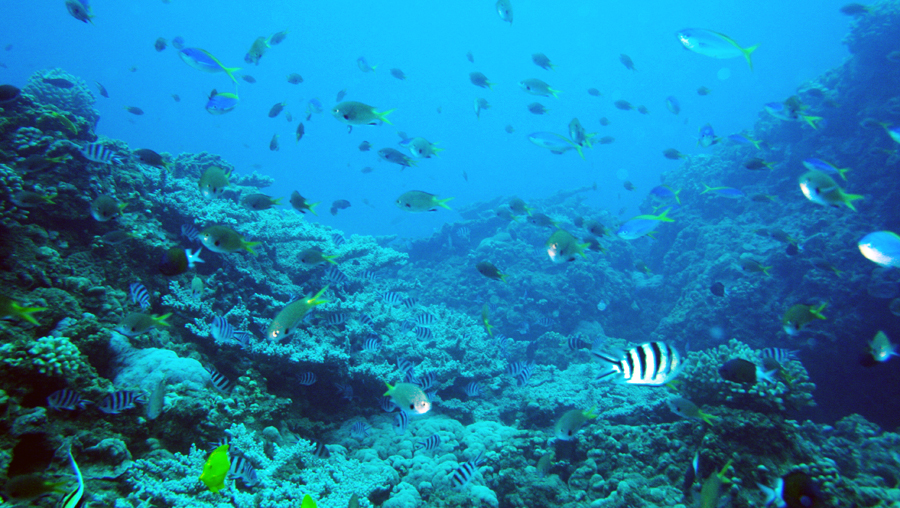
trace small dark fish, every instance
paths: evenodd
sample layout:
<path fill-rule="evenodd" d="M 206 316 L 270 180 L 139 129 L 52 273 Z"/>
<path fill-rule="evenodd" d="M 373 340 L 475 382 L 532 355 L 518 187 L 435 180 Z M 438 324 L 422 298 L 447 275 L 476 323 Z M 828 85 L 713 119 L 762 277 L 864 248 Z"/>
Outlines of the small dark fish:
<path fill-rule="evenodd" d="M 636 69 L 632 60 L 629 56 L 625 54 L 621 54 L 619 59 L 622 64 L 626 67 L 626 69 L 637 72 L 636 71 Z"/>
<path fill-rule="evenodd" d="M 406 76 L 402 70 L 397 68 L 391 68 L 390 71 L 391 75 L 396 78 L 400 80 L 406 80 Z"/>
<path fill-rule="evenodd" d="M 363 173 L 370 173 L 375 170 L 372 167 L 368 166 L 365 167 L 361 169 L 362 174 Z"/>
<path fill-rule="evenodd" d="M 304 80 L 302 76 L 298 73 L 292 73 L 287 76 L 287 82 L 290 84 L 298 84 L 303 83 Z"/>
<path fill-rule="evenodd" d="M 145 401 L 140 393 L 136 392 L 123 390 L 110 393 L 105 396 L 97 407 L 102 412 L 108 414 L 118 414 L 126 410 L 134 408 L 138 404 L 143 404 Z"/>
<path fill-rule="evenodd" d="M 257 82 L 257 81 L 253 76 L 244 74 L 241 77 L 245 82 L 253 84 Z"/>
<path fill-rule="evenodd" d="M 149 293 L 144 285 L 138 282 L 134 283 L 131 283 L 129 287 L 129 292 L 133 303 L 140 305 L 142 310 L 147 310 L 151 306 Z"/>
<path fill-rule="evenodd" d="M 171 96 L 175 102 L 180 102 L 180 96 L 176 94 L 172 94 Z"/>
<path fill-rule="evenodd" d="M 42 81 L 49 84 L 59 88 L 68 89 L 72 88 L 76 85 L 74 83 L 68 80 L 61 78 L 42 78 Z"/>
<path fill-rule="evenodd" d="M 528 105 L 527 107 L 530 112 L 537 115 L 543 115 L 549 111 L 541 104 L 537 102 L 535 102 Z"/>
<path fill-rule="evenodd" d="M 139 116 L 144 114 L 144 111 L 140 108 L 132 106 L 127 106 L 123 108 L 130 113 Z"/>
<path fill-rule="evenodd" d="M 600 118 L 599 122 L 602 126 L 606 126 L 610 125 L 611 122 L 610 121 L 607 117 L 603 117 L 601 118 Z"/>
<path fill-rule="evenodd" d="M 738 358 L 727 361 L 718 369 L 720 375 L 723 379 L 737 383 L 748 384 L 754 384 L 761 380 L 773 382 L 772 373 L 764 371 L 756 365 L 748 360 Z"/>
<path fill-rule="evenodd" d="M 271 107 L 268 113 L 268 118 L 274 118 L 278 116 L 283 110 L 286 104 L 285 102 L 280 102 L 282 103 L 277 103 Z"/>
<path fill-rule="evenodd" d="M 62 389 L 51 394 L 48 398 L 48 405 L 50 408 L 58 411 L 65 410 L 71 411 L 77 409 L 84 409 L 86 404 L 91 403 L 81 398 L 80 394 L 72 390 L 66 389 Z"/>
<path fill-rule="evenodd" d="M 594 88 L 589 88 L 587 91 L 588 94 L 592 96 L 598 97 L 602 95 L 600 91 L 598 89 Z"/>
<path fill-rule="evenodd" d="M 108 92 L 102 84 L 98 82 L 95 82 L 96 86 L 98 89 L 99 93 L 102 97 L 109 98 Z"/>
<path fill-rule="evenodd" d="M 724 297 L 726 294 L 726 290 L 724 284 L 720 282 L 714 282 L 710 287 L 710 292 L 714 295 L 718 297 Z"/>
<path fill-rule="evenodd" d="M 636 108 L 639 113 L 642 114 L 646 115 L 649 114 L 649 111 L 647 107 L 643 105 L 641 105 Z"/>
<path fill-rule="evenodd" d="M 686 156 L 676 149 L 670 148 L 663 151 L 663 154 L 665 158 L 673 160 L 677 160 L 685 157 Z"/>
<path fill-rule="evenodd" d="M 347 93 L 346 89 L 341 89 L 337 94 L 336 98 L 336 102 L 341 102 L 344 97 L 345 97 Z"/>
<path fill-rule="evenodd" d="M 277 151 L 280 149 L 278 141 L 278 133 L 274 134 L 270 142 L 269 147 L 270 151 Z"/>
<path fill-rule="evenodd" d="M 474 57 L 472 52 L 470 51 L 469 50 L 466 54 L 466 56 L 467 60 L 471 63 L 474 63 Z"/>
<path fill-rule="evenodd" d="M 598 140 L 599 144 L 611 144 L 615 142 L 615 138 L 611 136 L 604 136 Z"/>
<path fill-rule="evenodd" d="M 230 380 L 219 372 L 211 365 L 204 367 L 210 375 L 209 381 L 217 391 L 227 393 L 231 391 L 235 387 L 236 383 Z"/>
<path fill-rule="evenodd" d="M 180 36 L 177 36 L 171 40 L 171 45 L 176 49 L 183 49 L 185 43 L 184 38 Z"/>
<path fill-rule="evenodd" d="M 143 164 L 159 168 L 166 168 L 167 166 L 161 155 L 154 151 L 149 149 L 140 149 L 133 152 Z"/>
<path fill-rule="evenodd" d="M 300 121 L 296 130 L 296 142 L 298 142 L 301 140 L 305 133 L 305 129 L 304 124 Z"/>
<path fill-rule="evenodd" d="M 516 131 L 512 125 L 506 125 L 504 129 L 505 131 L 506 132 L 510 134 Z"/>
<path fill-rule="evenodd" d="M 342 200 L 335 200 L 331 206 L 330 211 L 331 215 L 336 215 L 339 210 L 345 209 L 350 207 L 351 205 L 349 201 L 341 199 Z"/>
<path fill-rule="evenodd" d="M 370 150 L 370 149 L 372 145 L 368 141 L 364 141 L 360 143 L 359 147 L 359 151 L 365 152 Z"/>
<path fill-rule="evenodd" d="M 117 230 L 113 230 L 113 231 L 106 233 L 100 237 L 101 241 L 107 244 L 114 245 L 120 244 L 129 239 L 134 237 L 131 233 L 125 231 Z"/>
<path fill-rule="evenodd" d="M 618 100 L 614 102 L 614 106 L 618 109 L 625 111 L 627 111 L 635 109 L 633 105 L 627 101 L 623 100 Z"/>
<path fill-rule="evenodd" d="M 384 148 L 378 151 L 379 157 L 386 161 L 405 167 L 417 166 L 416 161 L 396 150 L 392 148 Z"/>
<path fill-rule="evenodd" d="M 703 96 L 709 95 L 712 91 L 710 89 L 704 86 L 700 86 L 697 90 L 698 95 Z"/>
<path fill-rule="evenodd" d="M 771 169 L 773 164 L 769 163 L 762 159 L 757 157 L 746 160 L 743 165 L 746 169 L 753 170 L 762 170 Z"/>
<path fill-rule="evenodd" d="M 840 12 L 845 15 L 852 16 L 859 16 L 867 14 L 869 11 L 869 7 L 865 5 L 857 3 L 850 3 L 840 8 Z"/>
<path fill-rule="evenodd" d="M 154 46 L 155 50 L 158 52 L 165 50 L 167 46 L 167 42 L 165 38 L 160 37 L 155 41 Z"/>

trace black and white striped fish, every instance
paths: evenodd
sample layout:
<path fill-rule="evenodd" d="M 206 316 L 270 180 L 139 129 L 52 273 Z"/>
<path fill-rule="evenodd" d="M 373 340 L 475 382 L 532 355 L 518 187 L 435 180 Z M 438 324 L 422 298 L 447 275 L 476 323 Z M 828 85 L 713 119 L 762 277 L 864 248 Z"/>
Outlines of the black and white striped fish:
<path fill-rule="evenodd" d="M 386 412 L 390 413 L 397 409 L 398 407 L 393 401 L 391 397 L 381 397 L 379 404 L 382 409 Z"/>
<path fill-rule="evenodd" d="M 466 395 L 470 397 L 476 397 L 481 395 L 481 387 L 479 383 L 474 380 L 466 385 L 465 390 Z"/>
<path fill-rule="evenodd" d="M 415 450 L 422 449 L 429 451 L 434 449 L 440 446 L 441 442 L 441 437 L 437 434 L 433 434 L 424 440 L 416 442 L 415 446 Z"/>
<path fill-rule="evenodd" d="M 438 322 L 438 318 L 432 314 L 426 312 L 418 315 L 413 319 L 416 325 L 427 327 L 435 324 Z"/>
<path fill-rule="evenodd" d="M 434 371 L 430 371 L 419 377 L 418 376 L 415 382 L 422 390 L 428 390 L 437 384 L 437 376 Z"/>
<path fill-rule="evenodd" d="M 377 272 L 370 270 L 364 270 L 357 275 L 358 278 L 365 280 L 372 281 L 376 280 L 380 277 Z"/>
<path fill-rule="evenodd" d="M 190 224 L 182 224 L 181 227 L 181 235 L 187 238 L 191 241 L 198 241 L 199 237 L 199 232 L 194 225 Z"/>
<path fill-rule="evenodd" d="M 369 315 L 365 313 L 361 313 L 357 319 L 361 325 L 374 328 L 375 324 L 373 319 Z"/>
<path fill-rule="evenodd" d="M 547 317 L 541 317 L 534 323 L 536 324 L 545 327 L 550 327 L 554 325 L 555 324 L 555 320 L 551 318 Z"/>
<path fill-rule="evenodd" d="M 523 387 L 527 385 L 530 378 L 532 374 L 534 369 L 534 364 L 529 362 L 524 369 L 519 372 L 516 376 L 516 383 L 518 387 Z"/>
<path fill-rule="evenodd" d="M 248 331 L 235 331 L 233 337 L 240 345 L 242 349 L 247 349 L 250 344 L 250 340 L 254 338 L 253 334 Z"/>
<path fill-rule="evenodd" d="M 344 244 L 345 240 L 343 236 L 339 234 L 335 234 L 333 235 L 332 236 L 332 240 L 335 246 L 338 247 Z"/>
<path fill-rule="evenodd" d="M 255 467 L 249 459 L 241 453 L 230 455 L 230 464 L 227 476 L 228 479 L 235 479 L 240 478 L 246 487 L 253 487 L 258 483 L 258 479 Z"/>
<path fill-rule="evenodd" d="M 90 161 L 99 163 L 119 165 L 123 164 L 123 160 L 122 157 L 118 156 L 115 151 L 98 142 L 94 142 L 85 145 L 79 148 L 79 153 L 84 157 Z"/>
<path fill-rule="evenodd" d="M 469 483 L 478 471 L 478 467 L 483 461 L 483 450 L 473 459 L 463 463 L 452 473 L 450 479 L 452 487 L 457 490 L 461 489 Z"/>
<path fill-rule="evenodd" d="M 414 367 L 411 361 L 401 357 L 398 357 L 396 362 L 399 369 L 403 374 L 413 371 Z"/>
<path fill-rule="evenodd" d="M 81 398 L 80 394 L 72 390 L 66 389 L 62 389 L 52 393 L 48 398 L 48 407 L 55 410 L 67 410 L 84 409 L 86 404 L 91 403 Z"/>
<path fill-rule="evenodd" d="M 587 348 L 591 345 L 582 340 L 580 336 L 570 336 L 567 340 L 567 344 L 569 349 L 575 351 Z"/>
<path fill-rule="evenodd" d="M 415 337 L 419 340 L 430 340 L 434 339 L 434 335 L 431 329 L 423 326 L 416 326 L 414 329 Z"/>
<path fill-rule="evenodd" d="M 337 389 L 339 396 L 340 394 L 344 400 L 352 401 L 354 397 L 354 391 L 351 385 L 339 383 L 335 383 L 335 388 Z"/>
<path fill-rule="evenodd" d="M 351 436 L 355 438 L 369 437 L 369 432 L 370 426 L 366 423 L 361 421 L 357 421 L 351 428 Z"/>
<path fill-rule="evenodd" d="M 214 340 L 218 343 L 226 342 L 234 337 L 235 332 L 235 328 L 227 322 L 227 320 L 222 316 L 216 314 L 210 326 L 210 333 Z"/>
<path fill-rule="evenodd" d="M 326 459 L 330 457 L 330 452 L 324 443 L 320 441 L 316 441 L 316 448 L 314 454 L 317 458 Z"/>
<path fill-rule="evenodd" d="M 409 370 L 409 371 L 404 372 L 403 378 L 403 382 L 406 383 L 414 383 L 416 382 L 416 378 L 413 370 Z"/>
<path fill-rule="evenodd" d="M 210 382 L 216 390 L 225 393 L 229 392 L 235 387 L 235 383 L 227 378 L 211 365 L 209 365 L 204 368 L 210 375 Z"/>
<path fill-rule="evenodd" d="M 394 305 L 400 304 L 404 302 L 404 296 L 402 293 L 392 292 L 382 292 L 381 294 L 382 300 L 389 304 Z"/>
<path fill-rule="evenodd" d="M 363 351 L 376 352 L 381 348 L 381 342 L 379 337 L 371 335 L 365 339 L 363 343 Z"/>
<path fill-rule="evenodd" d="M 771 358 L 775 360 L 779 363 L 784 363 L 790 360 L 796 360 L 797 358 L 796 354 L 798 350 L 790 350 L 782 348 L 773 348 L 766 348 L 761 351 L 761 358 Z"/>
<path fill-rule="evenodd" d="M 609 370 L 601 375 L 598 379 L 609 379 L 628 384 L 651 386 L 663 386 L 677 376 L 683 366 L 678 351 L 664 342 L 649 342 L 627 350 L 620 355 L 615 355 L 594 351 L 590 353 L 600 361 L 609 363 Z"/>
<path fill-rule="evenodd" d="M 408 331 L 413 329 L 415 327 L 415 323 L 413 321 L 409 320 L 405 320 L 400 323 L 401 332 L 404 333 Z"/>
<path fill-rule="evenodd" d="M 409 414 L 405 411 L 400 411 L 395 415 L 395 420 L 393 426 L 394 430 L 397 435 L 404 435 L 409 424 Z"/>
<path fill-rule="evenodd" d="M 469 228 L 467 227 L 461 227 L 456 230 L 457 237 L 462 238 L 462 239 L 469 240 L 470 236 L 471 233 Z"/>
<path fill-rule="evenodd" d="M 331 315 L 325 320 L 325 324 L 329 326 L 337 326 L 345 323 L 348 319 L 349 315 L 346 313 L 336 313 Z"/>
<path fill-rule="evenodd" d="M 68 448 L 68 457 L 71 465 L 75 473 L 77 482 L 76 488 L 69 492 L 60 500 L 56 506 L 60 508 L 81 508 L 86 506 L 86 500 L 84 496 L 85 490 L 83 478 L 79 468 L 71 453 L 71 442 Z"/>
<path fill-rule="evenodd" d="M 414 297 L 407 297 L 409 298 L 405 298 L 402 302 L 402 305 L 408 309 L 415 309 L 418 304 L 418 299 Z"/>
<path fill-rule="evenodd" d="M 117 414 L 129 409 L 135 408 L 137 404 L 141 404 L 145 403 L 142 394 L 133 391 L 122 390 L 109 393 L 105 396 L 97 407 L 101 411 L 108 414 Z"/>
<path fill-rule="evenodd" d="M 316 383 L 317 379 L 315 373 L 307 371 L 300 374 L 297 378 L 298 384 L 305 386 L 310 386 Z"/>
<path fill-rule="evenodd" d="M 346 274 L 341 271 L 337 266 L 329 264 L 325 269 L 325 279 L 331 283 L 335 285 L 341 285 L 347 282 L 348 278 Z"/>
<path fill-rule="evenodd" d="M 513 377 L 517 377 L 521 372 L 528 369 L 530 364 L 529 362 L 519 361 L 514 362 L 510 362 L 505 369 L 505 373 Z"/>
<path fill-rule="evenodd" d="M 129 287 L 130 296 L 133 303 L 140 305 L 142 310 L 147 310 L 150 306 L 150 297 L 149 293 L 143 284 L 137 282 L 135 283 L 131 283 Z"/>

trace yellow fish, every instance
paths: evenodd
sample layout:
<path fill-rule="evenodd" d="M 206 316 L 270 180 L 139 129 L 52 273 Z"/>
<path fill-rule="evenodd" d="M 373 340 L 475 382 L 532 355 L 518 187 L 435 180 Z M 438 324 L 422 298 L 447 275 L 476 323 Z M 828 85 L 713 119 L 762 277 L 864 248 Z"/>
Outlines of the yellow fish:
<path fill-rule="evenodd" d="M 204 465 L 203 472 L 199 478 L 212 492 L 216 493 L 226 486 L 224 482 L 230 467 L 230 461 L 228 455 L 229 445 L 225 444 L 218 447 L 212 452 Z"/>

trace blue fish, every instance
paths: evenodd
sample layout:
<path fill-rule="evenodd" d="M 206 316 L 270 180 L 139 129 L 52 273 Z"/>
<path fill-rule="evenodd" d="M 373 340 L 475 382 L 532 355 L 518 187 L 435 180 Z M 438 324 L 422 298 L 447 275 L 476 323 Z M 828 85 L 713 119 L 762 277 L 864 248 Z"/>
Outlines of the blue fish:
<path fill-rule="evenodd" d="M 353 424 L 351 428 L 351 436 L 357 438 L 368 437 L 369 433 L 370 426 L 364 422 L 359 421 Z"/>
<path fill-rule="evenodd" d="M 214 89 L 211 93 L 206 104 L 205 108 L 210 114 L 219 115 L 230 112 L 235 109 L 239 102 L 239 98 L 237 94 L 233 93 L 219 93 Z"/>
<path fill-rule="evenodd" d="M 317 380 L 317 376 L 312 372 L 307 371 L 299 375 L 297 379 L 298 384 L 305 386 L 310 386 L 314 384 Z"/>
<path fill-rule="evenodd" d="M 844 180 L 848 180 L 844 174 L 850 170 L 850 168 L 838 168 L 828 162 L 815 158 L 803 159 L 803 165 L 810 170 L 817 170 L 827 174 L 838 175 Z"/>
<path fill-rule="evenodd" d="M 712 192 L 718 195 L 723 197 L 734 198 L 741 198 L 746 195 L 740 190 L 735 188 L 729 187 L 711 187 L 705 184 L 703 184 L 705 188 L 700 194 L 704 194 L 708 192 Z"/>
<path fill-rule="evenodd" d="M 481 393 L 481 388 L 479 382 L 473 381 L 466 385 L 465 390 L 465 394 L 469 397 L 478 397 Z"/>
<path fill-rule="evenodd" d="M 633 240 L 647 235 L 653 232 L 661 222 L 673 222 L 675 221 L 667 216 L 668 210 L 656 215 L 643 215 L 637 216 L 627 221 L 617 230 L 616 235 L 621 238 L 627 240 Z"/>
<path fill-rule="evenodd" d="M 752 72 L 753 66 L 750 54 L 758 48 L 758 44 L 747 48 L 743 48 L 731 38 L 723 34 L 711 30 L 695 28 L 686 28 L 678 32 L 677 36 L 684 48 L 702 55 L 719 59 L 728 59 L 743 56 L 746 60 Z"/>
<path fill-rule="evenodd" d="M 678 115 L 680 112 L 680 105 L 677 99 L 673 96 L 668 96 L 666 99 L 666 106 L 669 111 L 673 114 Z"/>
<path fill-rule="evenodd" d="M 198 70 L 209 73 L 224 72 L 231 78 L 234 83 L 238 83 L 233 73 L 241 69 L 239 68 L 229 68 L 224 66 L 221 62 L 208 52 L 199 48 L 184 48 L 179 51 L 179 55 L 182 60 L 190 66 Z"/>
<path fill-rule="evenodd" d="M 677 191 L 673 191 L 669 186 L 665 185 L 661 185 L 651 189 L 650 194 L 654 195 L 661 198 L 675 198 L 676 202 L 680 204 L 680 200 L 679 193 L 681 192 L 681 188 Z"/>
<path fill-rule="evenodd" d="M 900 267 L 900 236 L 890 231 L 878 231 L 865 235 L 858 243 L 858 247 L 862 254 L 868 259 L 884 267 Z"/>
<path fill-rule="evenodd" d="M 361 56 L 356 61 L 359 69 L 365 73 L 371 72 L 375 72 L 377 66 L 370 66 L 366 59 Z"/>
<path fill-rule="evenodd" d="M 751 145 L 759 150 L 761 141 L 750 138 L 742 134 L 733 134 L 728 136 L 727 135 L 727 139 L 737 144 L 742 145 Z"/>
<path fill-rule="evenodd" d="M 562 154 L 569 150 L 574 150 L 577 145 L 568 138 L 562 135 L 550 132 L 536 132 L 528 136 L 529 141 L 538 146 L 549 150 L 555 154 Z"/>
<path fill-rule="evenodd" d="M 717 143 L 719 139 L 715 135 L 713 128 L 708 122 L 707 124 L 700 128 L 699 135 L 698 144 L 704 147 L 708 147 L 712 145 Z"/>

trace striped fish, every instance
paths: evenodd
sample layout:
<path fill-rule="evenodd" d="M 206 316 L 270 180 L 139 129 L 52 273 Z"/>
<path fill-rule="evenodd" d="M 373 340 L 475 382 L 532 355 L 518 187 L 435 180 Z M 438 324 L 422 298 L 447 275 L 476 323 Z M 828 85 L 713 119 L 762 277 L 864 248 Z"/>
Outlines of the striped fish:
<path fill-rule="evenodd" d="M 80 394 L 72 390 L 67 389 L 64 389 L 53 392 L 47 399 L 49 408 L 56 410 L 67 410 L 84 409 L 86 404 L 91 403 L 81 398 Z"/>
<path fill-rule="evenodd" d="M 312 372 L 306 371 L 308 372 L 301 373 L 297 378 L 298 384 L 305 386 L 310 386 L 316 383 L 318 377 Z"/>
<path fill-rule="evenodd" d="M 529 369 L 529 363 L 522 361 L 517 361 L 515 362 L 510 362 L 507 366 L 505 370 L 506 374 L 516 378 L 522 371 Z"/>
<path fill-rule="evenodd" d="M 383 292 L 379 294 L 381 294 L 382 300 L 389 304 L 394 305 L 400 304 L 404 302 L 404 295 L 400 293 L 394 292 Z"/>
<path fill-rule="evenodd" d="M 568 349 L 575 351 L 579 350 L 584 349 L 591 345 L 581 339 L 580 336 L 570 336 L 567 341 Z"/>
<path fill-rule="evenodd" d="M 239 478 L 246 487 L 254 487 L 258 482 L 256 470 L 252 463 L 245 455 L 239 453 L 230 455 L 230 466 L 226 477 L 233 480 Z"/>
<path fill-rule="evenodd" d="M 379 404 L 382 409 L 386 412 L 390 413 L 397 409 L 398 407 L 393 401 L 391 397 L 381 397 Z"/>
<path fill-rule="evenodd" d="M 326 459 L 330 457 L 330 452 L 327 447 L 323 442 L 317 440 L 316 444 L 316 448 L 314 454 L 317 458 Z"/>
<path fill-rule="evenodd" d="M 352 402 L 354 395 L 354 391 L 351 385 L 339 383 L 335 383 L 335 387 L 338 392 L 338 394 L 342 396 L 342 398 Z"/>
<path fill-rule="evenodd" d="M 370 426 L 367 423 L 360 421 L 357 422 L 352 425 L 350 433 L 352 437 L 357 438 L 368 437 L 369 435 Z"/>
<path fill-rule="evenodd" d="M 325 269 L 325 279 L 331 283 L 336 285 L 340 285 L 345 284 L 348 280 L 347 275 L 340 270 L 337 266 L 329 264 Z"/>
<path fill-rule="evenodd" d="M 234 337 L 235 332 L 235 328 L 227 322 L 227 320 L 222 316 L 216 314 L 210 326 L 210 333 L 211 335 L 217 343 L 221 343 L 226 342 Z"/>
<path fill-rule="evenodd" d="M 408 309 L 415 309 L 418 304 L 418 299 L 413 297 L 407 297 L 409 298 L 405 298 L 402 302 L 402 305 Z"/>
<path fill-rule="evenodd" d="M 619 382 L 629 384 L 651 386 L 660 386 L 664 385 L 676 377 L 680 372 L 682 365 L 678 351 L 663 342 L 649 342 L 627 350 L 620 355 L 612 355 L 596 351 L 590 352 L 593 356 L 602 361 L 609 363 L 610 370 L 600 375 L 599 379 L 614 379 Z"/>
<path fill-rule="evenodd" d="M 374 328 L 375 324 L 373 319 L 367 314 L 363 313 L 362 312 L 358 318 L 357 318 L 359 322 L 361 325 Z"/>
<path fill-rule="evenodd" d="M 250 344 L 250 340 L 254 338 L 252 333 L 248 331 L 235 331 L 233 337 L 240 345 L 242 349 L 247 349 Z"/>
<path fill-rule="evenodd" d="M 414 367 L 411 361 L 401 357 L 398 357 L 396 361 L 399 369 L 403 374 L 413 371 Z"/>
<path fill-rule="evenodd" d="M 336 313 L 331 315 L 325 320 L 325 324 L 329 326 L 337 326 L 345 323 L 348 319 L 348 313 Z"/>
<path fill-rule="evenodd" d="M 476 397 L 481 395 L 481 388 L 479 382 L 473 381 L 466 385 L 465 390 L 466 395 L 470 397 Z"/>
<path fill-rule="evenodd" d="M 519 372 L 516 376 L 516 383 L 518 387 L 523 387 L 527 385 L 530 378 L 532 374 L 534 369 L 534 364 L 529 362 L 524 369 Z"/>
<path fill-rule="evenodd" d="M 403 382 L 406 383 L 414 383 L 416 382 L 416 378 L 413 370 L 409 370 L 409 371 L 404 372 L 403 378 Z"/>
<path fill-rule="evenodd" d="M 413 321 L 409 320 L 405 320 L 401 322 L 400 328 L 402 333 L 404 333 L 408 331 L 413 329 L 415 327 L 415 323 Z"/>
<path fill-rule="evenodd" d="M 424 440 L 416 442 L 415 447 L 416 450 L 421 449 L 419 448 L 429 451 L 434 449 L 441 445 L 441 439 L 439 435 L 435 433 L 430 436 Z"/>
<path fill-rule="evenodd" d="M 181 235 L 187 238 L 191 241 L 198 241 L 199 235 L 199 231 L 191 224 L 183 224 L 181 227 Z"/>
<path fill-rule="evenodd" d="M 541 317 L 534 323 L 540 326 L 546 327 L 550 327 L 554 325 L 556 321 L 551 318 L 545 317 Z"/>
<path fill-rule="evenodd" d="M 773 348 L 766 348 L 761 351 L 761 358 L 771 358 L 775 360 L 779 363 L 783 363 L 790 360 L 796 360 L 797 358 L 796 354 L 798 350 L 790 350 L 782 348 Z"/>
<path fill-rule="evenodd" d="M 378 336 L 369 336 L 364 340 L 363 347 L 363 351 L 376 352 L 381 348 L 381 342 Z"/>
<path fill-rule="evenodd" d="M 123 161 L 121 157 L 117 155 L 115 151 L 98 142 L 94 142 L 85 145 L 79 149 L 79 153 L 91 162 L 119 165 L 123 164 Z"/>
<path fill-rule="evenodd" d="M 108 393 L 97 406 L 99 410 L 107 414 L 117 414 L 129 409 L 135 408 L 137 404 L 141 404 L 145 403 L 143 397 L 140 393 L 132 391 L 121 390 L 114 392 Z"/>
<path fill-rule="evenodd" d="M 427 327 L 436 324 L 438 320 L 438 318 L 432 314 L 426 312 L 418 315 L 414 319 L 414 324 Z"/>
<path fill-rule="evenodd" d="M 71 465 L 75 473 L 77 481 L 77 486 L 60 500 L 56 506 L 60 508 L 82 508 L 85 504 L 86 500 L 84 496 L 85 490 L 83 478 L 79 468 L 71 453 L 71 444 L 69 444 L 68 457 Z"/>
<path fill-rule="evenodd" d="M 335 234 L 333 235 L 332 236 L 332 240 L 335 246 L 338 247 L 344 244 L 345 240 L 343 236 L 339 234 Z"/>
<path fill-rule="evenodd" d="M 434 339 L 434 335 L 431 329 L 426 327 L 420 326 L 415 326 L 414 331 L 415 335 L 418 340 L 430 340 Z"/>
<path fill-rule="evenodd" d="M 524 335 L 528 333 L 530 329 L 530 325 L 527 321 L 523 321 L 517 330 L 521 335 Z"/>
<path fill-rule="evenodd" d="M 403 411 L 399 411 L 395 417 L 395 419 L 393 427 L 396 434 L 401 436 L 405 434 L 409 423 L 409 416 L 407 412 Z"/>
<path fill-rule="evenodd" d="M 363 280 L 374 281 L 380 277 L 377 272 L 370 270 L 364 270 L 357 275 L 357 277 L 363 279 Z"/>
<path fill-rule="evenodd" d="M 210 375 L 210 382 L 217 391 L 227 393 L 234 389 L 235 383 L 223 375 L 212 365 L 209 365 L 204 368 Z"/>
<path fill-rule="evenodd" d="M 144 285 L 137 283 L 131 283 L 129 287 L 130 296 L 133 303 L 140 305 L 142 310 L 146 310 L 150 308 L 150 296 Z"/>
<path fill-rule="evenodd" d="M 467 227 L 461 227 L 456 230 L 456 232 L 457 236 L 462 239 L 469 240 L 470 236 L 471 233 L 469 228 Z"/>
<path fill-rule="evenodd" d="M 437 374 L 433 371 L 429 371 L 423 375 L 418 377 L 415 382 L 422 390 L 428 390 L 437 384 Z"/>
<path fill-rule="evenodd" d="M 458 490 L 461 489 L 469 483 L 478 471 L 478 467 L 483 461 L 483 450 L 472 460 L 470 460 L 462 464 L 451 474 L 450 481 L 453 488 Z"/>

